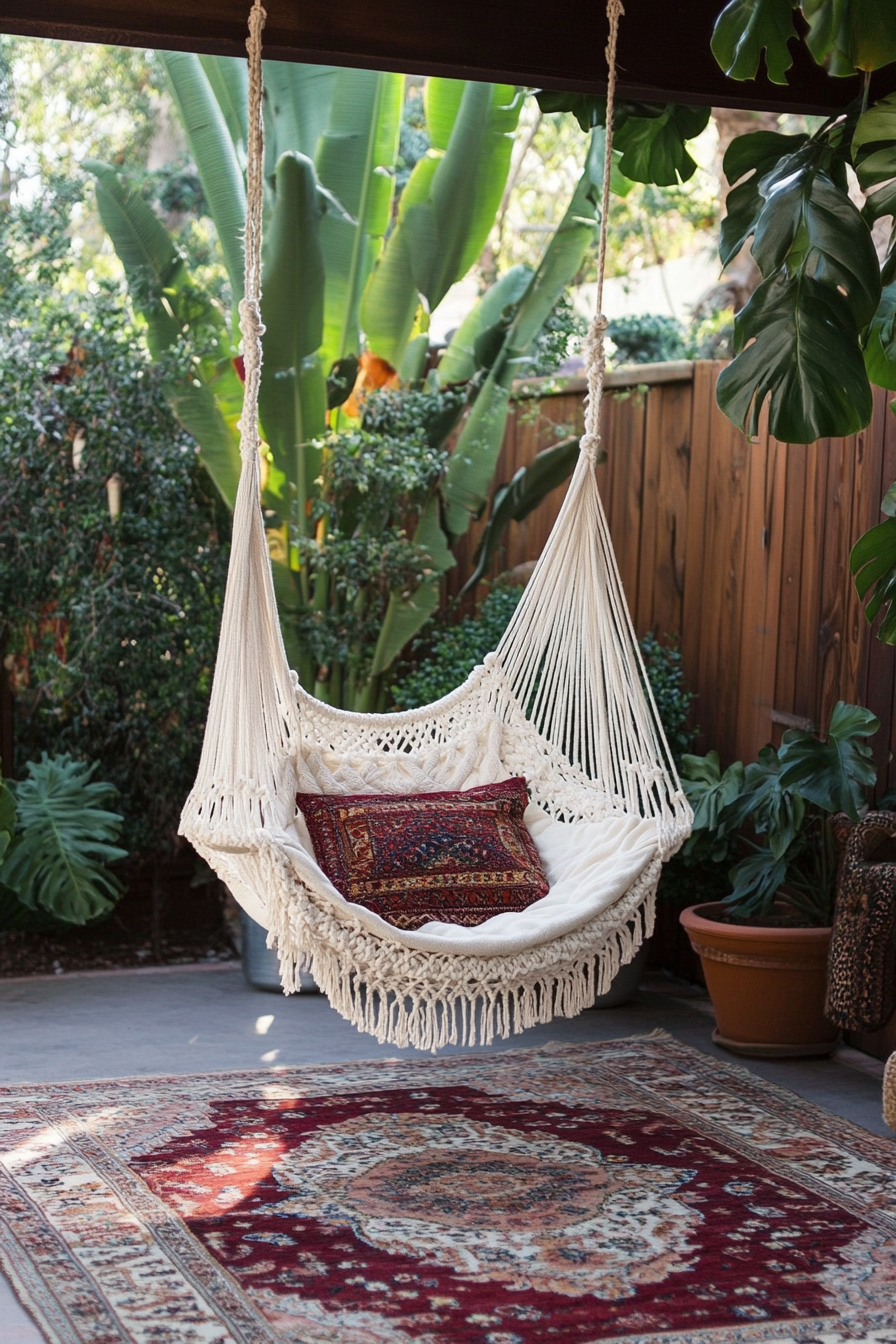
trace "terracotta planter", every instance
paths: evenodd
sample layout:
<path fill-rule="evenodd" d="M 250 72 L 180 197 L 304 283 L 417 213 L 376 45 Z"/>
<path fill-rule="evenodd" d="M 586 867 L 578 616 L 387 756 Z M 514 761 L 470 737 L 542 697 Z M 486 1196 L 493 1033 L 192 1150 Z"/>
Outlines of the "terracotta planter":
<path fill-rule="evenodd" d="M 779 928 L 723 924 L 712 917 L 726 908 L 719 902 L 688 907 L 679 917 L 701 962 L 718 1024 L 712 1039 L 736 1053 L 753 1056 L 791 1057 L 830 1054 L 837 1040 L 839 1030 L 825 1020 L 824 1009 L 830 928 Z"/>

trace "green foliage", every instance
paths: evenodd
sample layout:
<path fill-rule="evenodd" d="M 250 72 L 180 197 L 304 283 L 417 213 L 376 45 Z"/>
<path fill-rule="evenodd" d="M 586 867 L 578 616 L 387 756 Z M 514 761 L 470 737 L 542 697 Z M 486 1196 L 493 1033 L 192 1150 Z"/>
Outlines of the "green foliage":
<path fill-rule="evenodd" d="M 876 219 L 892 213 L 896 167 L 896 101 L 891 97 L 869 107 L 867 77 L 862 98 L 826 121 L 812 136 L 756 132 L 735 139 L 725 155 L 724 172 L 732 186 L 719 252 L 726 265 L 749 239 L 763 281 L 734 321 L 735 360 L 718 380 L 718 405 L 735 423 L 754 435 L 763 404 L 769 399 L 769 429 L 778 439 L 801 442 L 851 434 L 869 422 L 872 405 L 869 377 L 896 388 L 896 340 L 894 334 L 896 259 L 891 242 L 881 273 L 870 230 Z M 866 74 L 896 59 L 896 26 L 877 0 L 731 0 L 717 18 L 712 45 L 718 62 L 733 79 L 754 78 L 764 49 L 770 79 L 784 84 L 792 61 L 788 44 L 799 37 L 792 11 L 800 9 L 807 26 L 803 40 L 812 58 L 834 76 Z M 863 188 L 880 187 L 860 213 L 849 197 L 848 170 L 854 169 Z"/>
<path fill-rule="evenodd" d="M 3 883 L 29 912 L 49 915 L 61 923 L 81 925 L 109 913 L 123 891 L 118 880 L 105 865 L 127 856 L 127 851 L 116 845 L 122 822 L 122 816 L 105 806 L 117 796 L 113 784 L 92 780 L 98 765 L 76 761 L 66 754 L 52 759 L 45 752 L 39 762 L 28 762 L 26 778 L 6 786 L 14 795 L 16 810 L 16 832 L 2 866 Z"/>
<path fill-rule="evenodd" d="M 428 704 L 446 695 L 459 686 L 488 653 L 496 648 L 519 602 L 522 592 L 521 588 L 499 587 L 489 593 L 475 615 L 437 630 L 428 643 L 427 656 L 390 687 L 394 707 L 403 710 Z"/>
<path fill-rule="evenodd" d="M 182 802 L 195 775 L 211 679 L 227 559 L 229 519 L 196 456 L 195 446 L 175 421 L 164 398 L 165 368 L 151 361 L 118 295 L 48 297 L 35 282 L 36 305 L 23 301 L 0 334 L 5 392 L 0 426 L 0 596 L 16 698 L 17 771 L 46 751 L 99 762 L 100 771 L 120 792 L 127 848 L 154 852 L 172 843 Z M 106 484 L 114 474 L 121 483 L 122 511 L 116 522 L 110 518 Z"/>
<path fill-rule="evenodd" d="M 758 186 L 759 211 L 753 223 L 753 255 L 764 280 L 735 319 L 735 362 L 720 375 L 717 394 L 721 409 L 751 434 L 756 434 L 761 406 L 770 397 L 769 428 L 782 441 L 809 442 L 821 436 L 854 433 L 871 419 L 871 394 L 858 337 L 874 316 L 881 294 L 880 270 L 868 227 L 847 194 L 841 146 L 849 143 L 841 128 L 830 127 L 808 141 L 796 136 L 797 145 L 764 174 Z M 759 147 L 759 173 L 766 163 L 766 148 Z M 739 145 L 738 168 L 744 155 Z"/>
<path fill-rule="evenodd" d="M 332 702 L 358 708 L 378 705 L 382 688 L 378 680 L 439 604 L 441 575 L 455 562 L 447 542 L 462 535 L 488 494 L 507 413 L 510 384 L 526 364 L 547 367 L 564 357 L 578 320 L 560 301 L 593 236 L 595 156 L 540 267 L 495 286 L 501 303 L 484 299 L 478 329 L 450 380 L 433 373 L 425 384 L 441 437 L 425 434 L 438 469 L 427 474 L 425 490 L 405 491 L 392 449 L 370 439 L 375 406 L 369 395 L 400 367 L 403 395 L 418 396 L 428 347 L 428 313 L 478 257 L 502 199 L 523 92 L 512 86 L 434 79 L 425 82 L 422 112 L 417 80 L 404 94 L 401 77 L 373 72 L 275 64 L 266 67 L 265 259 L 263 284 L 264 358 L 259 411 L 265 450 L 263 503 L 284 641 L 303 681 Z M 195 439 L 222 497 L 232 505 L 240 465 L 236 427 L 241 399 L 233 314 L 194 272 L 184 248 L 153 211 L 143 183 L 93 161 L 98 204 L 148 332 L 151 352 L 166 372 L 164 387 L 176 415 Z M 174 53 L 161 56 L 228 270 L 232 300 L 240 297 L 245 199 L 245 126 L 240 111 L 244 93 L 232 61 Z M 358 503 L 364 492 L 333 464 L 358 464 L 369 457 L 373 474 L 382 469 L 392 500 L 380 499 L 379 530 Z M 451 461 L 443 448 L 468 399 L 472 408 Z M 400 154 L 409 174 L 394 210 L 395 175 Z M 445 380 L 465 384 L 463 393 L 438 394 Z M 360 370 L 356 398 L 351 374 Z"/>
<path fill-rule="evenodd" d="M 889 489 L 881 504 L 881 511 L 888 515 L 884 521 L 863 534 L 855 544 L 850 555 L 850 569 L 854 575 L 857 592 L 864 604 L 866 618 L 871 624 L 882 611 L 883 616 L 877 630 L 877 636 L 883 643 L 896 644 L 896 482 Z"/>
<path fill-rule="evenodd" d="M 464 393 L 449 390 L 442 392 L 374 392 L 365 397 L 360 428 L 327 435 L 315 444 L 321 457 L 320 492 L 311 509 L 312 535 L 294 537 L 297 559 L 310 578 L 309 598 L 298 613 L 297 624 L 303 645 L 311 654 L 317 694 L 337 702 L 345 695 L 351 697 L 370 679 L 390 603 L 396 595 L 407 603 L 420 587 L 445 567 L 446 558 L 437 545 L 426 544 L 418 528 L 409 536 L 412 520 L 422 516 L 442 474 L 447 455 L 442 446 L 445 424 L 455 419 L 464 401 Z"/>
<path fill-rule="evenodd" d="M 574 470 L 579 453 L 579 440 L 573 436 L 537 454 L 530 464 L 519 469 L 509 483 L 503 484 L 495 491 L 490 507 L 487 521 L 474 553 L 472 571 L 460 592 L 459 597 L 475 588 L 486 574 L 511 522 L 522 522 L 555 489 L 568 480 Z"/>
<path fill-rule="evenodd" d="M 630 181 L 669 185 L 688 180 L 696 170 L 697 164 L 687 151 L 687 142 L 699 135 L 709 122 L 709 108 L 677 104 L 659 104 L 616 100 L 614 119 L 614 147 L 618 155 L 619 172 Z M 536 93 L 542 112 L 572 112 L 586 132 L 606 125 L 606 99 L 591 95 L 541 90 Z"/>
<path fill-rule="evenodd" d="M 725 899 L 735 920 L 762 922 L 774 916 L 775 901 L 783 900 L 804 924 L 825 926 L 832 920 L 838 858 L 830 822 L 832 815 L 843 811 L 855 821 L 867 808 L 867 795 L 876 778 L 867 739 L 877 733 L 880 721 L 865 708 L 838 702 L 833 709 L 825 740 L 797 729 L 785 732 L 779 750 L 767 745 L 746 769 L 739 761 L 721 774 L 718 755 L 713 751 L 703 758 L 685 754 L 682 760 L 683 786 L 696 815 L 693 831 L 683 850 L 684 861 L 722 863 L 739 853 L 743 855 L 728 873 L 733 889 Z"/>
<path fill-rule="evenodd" d="M 531 353 L 522 373 L 525 378 L 547 377 L 557 372 L 567 359 L 578 351 L 588 329 L 588 323 L 574 308 L 568 293 L 563 291 L 545 321 L 532 346 Z"/>
<path fill-rule="evenodd" d="M 688 688 L 685 681 L 682 658 L 677 639 L 669 636 L 664 644 L 652 632 L 641 638 L 640 649 L 648 679 L 663 729 L 673 757 L 677 762 L 692 745 L 695 731 L 689 724 L 694 695 Z"/>
<path fill-rule="evenodd" d="M 617 318 L 610 322 L 607 334 L 616 347 L 615 362 L 619 364 L 641 364 L 684 359 L 687 354 L 684 326 L 674 318 L 655 314 L 645 314 Z"/>

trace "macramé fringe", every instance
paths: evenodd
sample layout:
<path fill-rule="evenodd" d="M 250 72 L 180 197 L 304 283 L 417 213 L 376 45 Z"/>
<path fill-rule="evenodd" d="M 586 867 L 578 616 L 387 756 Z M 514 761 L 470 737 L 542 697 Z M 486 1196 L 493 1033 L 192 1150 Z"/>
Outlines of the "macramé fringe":
<path fill-rule="evenodd" d="M 605 993 L 620 967 L 630 961 L 653 930 L 656 888 L 662 864 L 655 858 L 623 898 L 573 933 L 517 954 L 495 957 L 424 953 L 385 942 L 352 919 L 351 910 L 337 909 L 297 885 L 284 857 L 271 850 L 270 855 L 282 878 L 269 889 L 269 945 L 278 949 L 284 992 L 299 991 L 299 971 L 309 971 L 333 1008 L 358 1029 L 385 1043 L 435 1052 L 446 1045 L 488 1045 L 558 1016 L 574 1017 L 593 1003 L 595 995 Z"/>

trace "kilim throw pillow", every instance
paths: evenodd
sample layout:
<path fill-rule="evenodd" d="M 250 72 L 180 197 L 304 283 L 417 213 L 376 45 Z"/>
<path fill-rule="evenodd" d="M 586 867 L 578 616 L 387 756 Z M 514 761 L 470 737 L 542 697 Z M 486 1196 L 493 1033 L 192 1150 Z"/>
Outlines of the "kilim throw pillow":
<path fill-rule="evenodd" d="M 347 900 L 365 907 L 400 929 L 413 930 L 432 920 L 474 927 L 497 913 L 521 911 L 548 893 L 549 884 L 536 848 L 522 817 L 528 802 L 525 778 L 519 777 L 496 784 L 480 786 L 469 790 L 409 795 L 327 795 L 300 793 L 295 798 L 306 822 L 320 867 Z"/>

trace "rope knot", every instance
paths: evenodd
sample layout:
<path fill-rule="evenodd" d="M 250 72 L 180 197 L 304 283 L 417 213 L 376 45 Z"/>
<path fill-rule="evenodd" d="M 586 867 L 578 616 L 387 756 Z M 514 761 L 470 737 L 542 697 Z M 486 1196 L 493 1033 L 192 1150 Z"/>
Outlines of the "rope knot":
<path fill-rule="evenodd" d="M 240 331 L 245 339 L 255 338 L 260 339 L 264 334 L 266 329 L 262 321 L 259 303 L 257 299 L 245 297 L 239 301 L 238 309 L 240 316 Z"/>
<path fill-rule="evenodd" d="M 600 454 L 601 444 L 601 438 L 598 432 L 586 432 L 582 437 L 580 441 L 580 452 L 590 464 L 596 465 Z"/>

